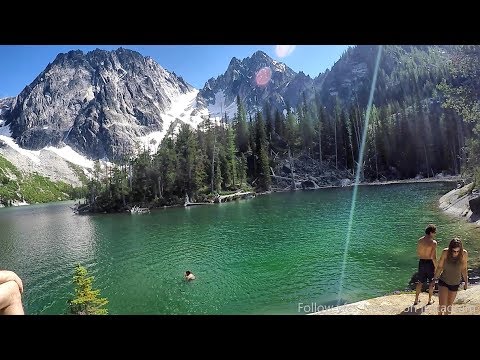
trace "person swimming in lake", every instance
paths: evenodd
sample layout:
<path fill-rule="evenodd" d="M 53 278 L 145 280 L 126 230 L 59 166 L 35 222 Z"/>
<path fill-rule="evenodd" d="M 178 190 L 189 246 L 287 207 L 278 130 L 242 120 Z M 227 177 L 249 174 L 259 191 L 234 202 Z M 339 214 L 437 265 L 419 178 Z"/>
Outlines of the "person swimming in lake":
<path fill-rule="evenodd" d="M 191 280 L 195 280 L 195 275 L 190 271 L 186 271 L 184 276 L 185 280 L 189 281 Z"/>
<path fill-rule="evenodd" d="M 429 283 L 429 294 L 428 305 L 433 304 L 432 298 L 435 282 L 433 281 L 434 277 L 436 262 L 436 253 L 437 243 L 434 239 L 436 232 L 436 226 L 433 224 L 429 224 L 425 230 L 425 235 L 418 240 L 417 247 L 417 254 L 419 258 L 418 271 L 416 290 L 416 295 L 414 305 L 419 304 L 419 295 L 421 291 L 423 283 Z"/>
<path fill-rule="evenodd" d="M 464 290 L 466 290 L 468 286 L 468 267 L 467 263 L 468 259 L 468 253 L 463 247 L 462 241 L 458 238 L 453 238 L 450 242 L 449 246 L 443 250 L 435 274 L 435 279 L 438 280 L 439 294 L 439 315 L 451 314 L 452 308 L 458 289 L 462 282 L 462 277 L 464 282 Z"/>

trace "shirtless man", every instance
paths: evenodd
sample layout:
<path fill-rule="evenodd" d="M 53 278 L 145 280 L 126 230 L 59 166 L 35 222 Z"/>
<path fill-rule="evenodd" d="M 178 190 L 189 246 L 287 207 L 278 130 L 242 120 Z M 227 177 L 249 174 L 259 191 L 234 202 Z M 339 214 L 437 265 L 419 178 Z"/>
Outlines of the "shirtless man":
<path fill-rule="evenodd" d="M 418 276 L 416 288 L 416 296 L 414 304 L 416 306 L 419 302 L 419 297 L 422 287 L 422 283 L 429 282 L 429 298 L 428 305 L 433 304 L 432 298 L 435 282 L 433 281 L 435 272 L 436 262 L 436 251 L 437 243 L 434 239 L 436 232 L 436 226 L 433 224 L 429 224 L 425 231 L 425 235 L 418 240 L 417 249 L 417 254 L 419 258 L 418 272 Z"/>

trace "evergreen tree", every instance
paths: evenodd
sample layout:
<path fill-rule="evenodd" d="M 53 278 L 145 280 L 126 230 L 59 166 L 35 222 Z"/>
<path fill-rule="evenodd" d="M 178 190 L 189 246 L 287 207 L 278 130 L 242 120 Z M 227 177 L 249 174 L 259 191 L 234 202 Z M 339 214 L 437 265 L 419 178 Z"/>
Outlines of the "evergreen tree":
<path fill-rule="evenodd" d="M 231 181 L 226 184 L 229 186 L 235 186 L 237 179 L 237 172 L 236 157 L 235 136 L 233 128 L 230 125 L 227 130 L 227 139 L 226 156 L 227 166 L 230 176 Z"/>
<path fill-rule="evenodd" d="M 272 113 L 271 106 L 269 102 L 268 101 L 265 105 L 264 109 L 265 119 L 265 123 L 266 137 L 269 143 L 271 142 L 274 125 L 274 121 L 272 118 Z"/>
<path fill-rule="evenodd" d="M 73 282 L 75 286 L 75 297 L 68 301 L 70 313 L 77 315 L 104 315 L 108 314 L 108 310 L 104 306 L 108 304 L 108 300 L 105 298 L 100 298 L 100 290 L 93 290 L 92 285 L 94 278 L 94 276 L 88 277 L 87 269 L 79 264 L 77 264 L 74 271 Z"/>
<path fill-rule="evenodd" d="M 299 125 L 301 134 L 302 142 L 303 147 L 306 152 L 310 154 L 313 143 L 313 131 L 312 118 L 311 114 L 310 107 L 315 105 L 308 106 L 305 91 L 303 94 L 303 101 L 302 105 L 297 113 L 299 114 Z"/>
<path fill-rule="evenodd" d="M 269 161 L 268 156 L 266 135 L 265 128 L 261 113 L 257 113 L 256 118 L 256 129 L 255 133 L 256 137 L 256 150 L 258 157 L 258 171 L 257 175 L 259 178 L 259 187 L 264 190 L 269 190 L 271 183 Z"/>
<path fill-rule="evenodd" d="M 177 163 L 178 163 L 176 150 L 175 149 L 175 143 L 171 137 L 167 137 L 163 139 L 157 154 L 159 170 L 159 177 L 157 180 L 159 183 L 159 193 L 160 197 L 170 196 L 175 193 L 181 195 L 182 191 L 177 190 L 175 186 L 177 174 Z"/>
<path fill-rule="evenodd" d="M 247 160 L 245 154 L 241 153 L 240 152 L 240 157 L 238 158 L 237 165 L 237 171 L 238 179 L 240 187 L 242 187 L 246 184 L 247 174 Z"/>
<path fill-rule="evenodd" d="M 285 125 L 283 117 L 283 114 L 277 109 L 275 112 L 275 132 L 281 137 L 279 138 L 284 138 L 285 136 L 285 129 L 284 131 Z"/>
<path fill-rule="evenodd" d="M 175 146 L 178 158 L 177 179 L 177 183 L 180 188 L 188 194 L 190 198 L 194 198 L 198 190 L 201 186 L 199 174 L 198 172 L 203 168 L 199 165 L 200 161 L 197 164 L 198 150 L 198 142 L 197 138 L 191 129 L 187 124 L 182 124 L 176 140 Z"/>
<path fill-rule="evenodd" d="M 298 127 L 297 120 L 295 116 L 291 111 L 289 106 L 287 104 L 287 115 L 285 133 L 285 140 L 287 141 L 288 145 L 292 151 L 292 153 L 297 143 L 298 135 Z"/>
<path fill-rule="evenodd" d="M 248 151 L 249 134 L 246 119 L 246 112 L 243 104 L 241 100 L 239 95 L 237 95 L 237 105 L 236 124 L 237 146 L 240 152 L 247 153 Z"/>

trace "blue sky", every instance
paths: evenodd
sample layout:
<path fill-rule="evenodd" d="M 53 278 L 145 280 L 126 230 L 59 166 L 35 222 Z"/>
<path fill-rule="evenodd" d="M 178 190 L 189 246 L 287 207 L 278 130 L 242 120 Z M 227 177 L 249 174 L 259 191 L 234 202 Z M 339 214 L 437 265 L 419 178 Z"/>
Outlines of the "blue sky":
<path fill-rule="evenodd" d="M 196 88 L 202 88 L 208 79 L 219 75 L 225 72 L 232 57 L 236 57 L 240 59 L 251 56 L 256 50 L 262 50 L 274 59 L 283 62 L 295 71 L 301 71 L 313 77 L 331 67 L 348 47 L 347 45 L 313 45 L 283 46 L 279 48 L 274 45 L 147 45 L 143 46 L 135 45 L 84 45 L 37 45 L 29 46 L 25 45 L 5 46 L 1 45 L 0 50 L 0 98 L 18 95 L 23 88 L 32 82 L 40 72 L 44 70 L 48 63 L 53 61 L 58 53 L 76 49 L 86 52 L 98 48 L 110 50 L 122 47 L 138 51 L 143 55 L 152 57 L 163 67 L 170 71 L 174 72 Z"/>

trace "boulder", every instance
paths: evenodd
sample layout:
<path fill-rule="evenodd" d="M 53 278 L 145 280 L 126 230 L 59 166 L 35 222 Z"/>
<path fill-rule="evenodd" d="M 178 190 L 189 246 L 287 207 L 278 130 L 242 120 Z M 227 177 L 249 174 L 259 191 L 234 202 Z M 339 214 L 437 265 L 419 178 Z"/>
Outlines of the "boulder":
<path fill-rule="evenodd" d="M 472 212 L 477 215 L 480 215 L 480 195 L 469 200 L 469 205 Z"/>

